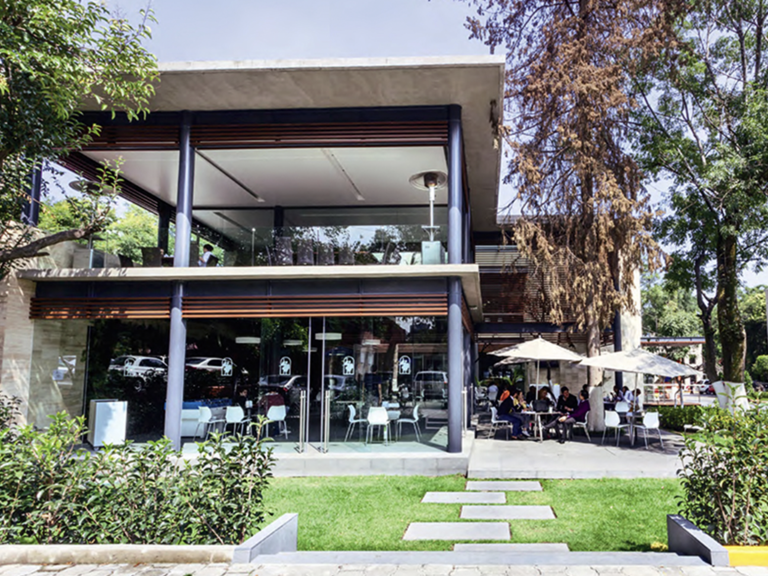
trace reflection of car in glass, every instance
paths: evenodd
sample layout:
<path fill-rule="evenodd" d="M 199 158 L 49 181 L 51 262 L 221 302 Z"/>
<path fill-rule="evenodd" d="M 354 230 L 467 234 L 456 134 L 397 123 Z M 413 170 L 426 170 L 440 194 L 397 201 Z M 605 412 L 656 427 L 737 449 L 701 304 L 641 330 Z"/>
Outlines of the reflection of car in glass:
<path fill-rule="evenodd" d="M 280 393 L 283 397 L 287 406 L 298 406 L 301 391 L 306 389 L 307 381 L 306 376 L 300 375 L 289 376 L 285 375 L 270 375 L 261 377 L 258 383 L 258 387 L 263 394 L 272 391 Z"/>
<path fill-rule="evenodd" d="M 424 399 L 437 399 L 444 400 L 447 396 L 447 388 L 448 380 L 446 372 L 438 371 L 423 371 L 417 373 L 413 381 L 413 390 L 415 395 Z"/>
<path fill-rule="evenodd" d="M 167 374 L 167 364 L 158 358 L 153 357 L 130 355 L 124 355 L 111 360 L 108 370 L 116 372 L 125 377 L 129 377 L 148 378 L 146 377 L 162 374 Z"/>
<path fill-rule="evenodd" d="M 191 357 L 185 359 L 185 367 L 192 369 L 203 370 L 211 372 L 220 372 L 222 365 L 222 358 L 210 357 Z"/>

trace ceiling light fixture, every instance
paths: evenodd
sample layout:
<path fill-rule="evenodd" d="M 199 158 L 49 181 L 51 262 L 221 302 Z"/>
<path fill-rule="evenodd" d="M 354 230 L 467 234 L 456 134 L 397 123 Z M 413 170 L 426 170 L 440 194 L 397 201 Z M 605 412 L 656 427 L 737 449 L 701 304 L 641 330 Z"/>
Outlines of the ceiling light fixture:
<path fill-rule="evenodd" d="M 317 340 L 324 341 L 336 341 L 341 340 L 343 334 L 334 332 L 325 332 L 323 333 L 317 333 L 315 336 Z"/>
<path fill-rule="evenodd" d="M 376 346 L 381 344 L 381 340 L 379 339 L 365 339 L 361 342 L 363 346 Z"/>
<path fill-rule="evenodd" d="M 235 342 L 238 344 L 261 344 L 261 338 L 252 336 L 242 336 L 240 337 L 236 337 Z"/>
<path fill-rule="evenodd" d="M 298 339 L 287 339 L 283 341 L 283 346 L 290 347 L 297 346 L 301 346 L 303 343 L 303 341 Z"/>

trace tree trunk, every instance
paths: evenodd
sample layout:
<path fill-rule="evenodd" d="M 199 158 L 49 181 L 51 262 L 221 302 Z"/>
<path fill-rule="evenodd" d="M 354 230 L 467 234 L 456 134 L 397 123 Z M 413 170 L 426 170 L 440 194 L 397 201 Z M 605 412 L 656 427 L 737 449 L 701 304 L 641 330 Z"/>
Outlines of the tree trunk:
<path fill-rule="evenodd" d="M 702 268 L 705 257 L 705 252 L 700 252 L 694 261 L 695 286 L 697 303 L 700 311 L 699 317 L 702 322 L 703 332 L 705 341 L 703 350 L 704 370 L 707 378 L 712 382 L 716 381 L 718 378 L 716 362 L 717 360 L 715 336 L 715 329 L 712 316 L 715 304 L 717 300 L 708 298 L 704 290 L 703 273 Z"/>
<path fill-rule="evenodd" d="M 588 372 L 589 395 L 590 409 L 588 419 L 588 426 L 591 431 L 601 432 L 604 428 L 604 414 L 602 376 L 602 369 L 589 367 Z M 587 325 L 587 356 L 591 358 L 600 355 L 601 336 L 599 327 L 597 322 L 591 314 L 591 317 Z M 578 389 L 573 391 L 578 394 Z"/>
<path fill-rule="evenodd" d="M 738 303 L 737 239 L 735 235 L 725 235 L 721 233 L 718 237 L 717 248 L 717 317 L 722 349 L 723 369 L 723 379 L 728 382 L 744 383 L 744 368 L 746 352 L 746 335 Z"/>

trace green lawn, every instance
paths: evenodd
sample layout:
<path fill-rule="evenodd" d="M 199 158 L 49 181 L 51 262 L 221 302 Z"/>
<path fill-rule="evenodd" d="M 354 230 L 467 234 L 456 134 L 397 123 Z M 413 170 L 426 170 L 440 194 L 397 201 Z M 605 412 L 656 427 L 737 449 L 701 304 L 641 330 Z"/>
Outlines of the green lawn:
<path fill-rule="evenodd" d="M 461 505 L 439 504 L 421 504 L 420 500 L 426 491 L 463 491 L 466 480 L 462 477 L 377 477 L 275 478 L 265 496 L 267 508 L 275 517 L 292 511 L 299 514 L 299 550 L 449 550 L 452 543 L 436 541 L 405 542 L 401 540 L 409 521 L 458 521 Z M 542 480 L 543 492 L 507 492 L 507 504 L 551 505 L 558 519 L 541 521 L 512 521 L 512 542 L 567 542 L 573 551 L 650 551 L 652 542 L 666 543 L 666 514 L 677 512 L 676 498 L 680 493 L 678 480 L 644 479 L 632 480 L 603 479 L 599 480 Z"/>

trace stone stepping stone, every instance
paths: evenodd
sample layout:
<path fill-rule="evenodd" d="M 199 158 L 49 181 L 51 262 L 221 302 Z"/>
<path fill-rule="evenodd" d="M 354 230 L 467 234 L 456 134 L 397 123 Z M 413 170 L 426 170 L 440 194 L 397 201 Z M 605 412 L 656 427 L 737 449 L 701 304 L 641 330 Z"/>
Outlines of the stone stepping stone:
<path fill-rule="evenodd" d="M 471 491 L 542 491 L 541 484 L 537 481 L 467 481 L 466 486 L 466 490 Z"/>
<path fill-rule="evenodd" d="M 569 547 L 567 543 L 515 543 L 489 544 L 455 544 L 453 548 L 455 552 L 479 552 L 520 553 L 555 553 L 570 552 Z"/>
<path fill-rule="evenodd" d="M 497 506 L 480 506 L 464 505 L 461 510 L 460 518 L 474 520 L 539 520 L 556 519 L 550 506 L 517 505 Z"/>
<path fill-rule="evenodd" d="M 429 523 L 416 522 L 409 525 L 402 540 L 508 540 L 511 538 L 509 524 L 505 522 L 439 522 Z"/>
<path fill-rule="evenodd" d="M 421 502 L 424 503 L 439 503 L 462 504 L 506 504 L 506 495 L 502 492 L 478 492 L 474 493 L 470 492 L 427 492 Z"/>

